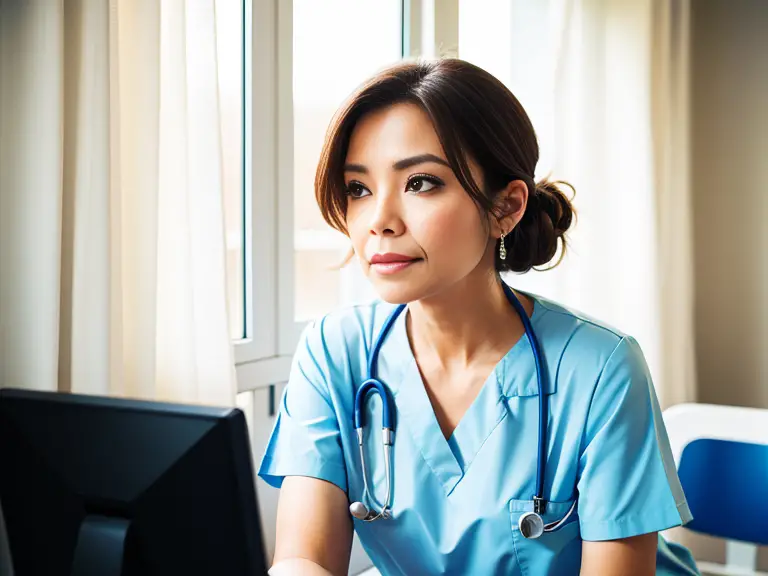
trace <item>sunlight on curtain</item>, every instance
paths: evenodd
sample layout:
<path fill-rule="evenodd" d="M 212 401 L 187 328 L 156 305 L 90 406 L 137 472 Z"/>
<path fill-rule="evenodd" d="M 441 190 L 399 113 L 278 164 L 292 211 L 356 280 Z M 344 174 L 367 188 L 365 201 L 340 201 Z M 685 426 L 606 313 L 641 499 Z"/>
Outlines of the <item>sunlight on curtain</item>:
<path fill-rule="evenodd" d="M 222 161 L 215 9 L 215 0 L 133 0 L 46 2 L 7 1 L 0 7 L 0 75 L 3 99 L 0 108 L 0 166 L 3 225 L 0 234 L 0 276 L 11 279 L 0 292 L 1 380 L 3 385 L 192 402 L 234 405 L 235 382 L 227 310 Z"/>

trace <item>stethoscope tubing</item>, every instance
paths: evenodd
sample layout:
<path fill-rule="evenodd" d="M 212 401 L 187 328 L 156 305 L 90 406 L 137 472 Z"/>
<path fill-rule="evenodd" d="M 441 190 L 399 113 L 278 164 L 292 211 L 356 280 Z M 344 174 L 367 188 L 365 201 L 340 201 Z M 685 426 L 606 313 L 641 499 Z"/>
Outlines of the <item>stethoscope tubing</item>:
<path fill-rule="evenodd" d="M 368 522 L 390 517 L 392 492 L 391 469 L 392 446 L 394 439 L 394 423 L 395 411 L 392 399 L 386 387 L 377 377 L 378 356 L 382 345 L 394 322 L 407 306 L 401 303 L 388 316 L 377 337 L 368 360 L 366 379 L 356 393 L 354 411 L 354 423 L 357 434 L 363 475 L 364 491 L 364 498 L 370 494 L 367 477 L 367 472 L 363 444 L 363 433 L 365 425 L 364 405 L 368 395 L 372 392 L 379 394 L 382 402 L 382 439 L 385 455 L 385 467 L 387 487 L 387 498 L 381 511 L 368 510 L 362 502 L 355 502 L 349 508 L 355 517 Z M 526 538 L 537 538 L 543 533 L 557 530 L 564 525 L 575 509 L 575 501 L 566 515 L 560 520 L 544 524 L 541 515 L 545 512 L 546 502 L 543 497 L 546 460 L 546 446 L 548 415 L 548 404 L 545 383 L 546 375 L 542 366 L 542 353 L 530 320 L 522 304 L 510 287 L 502 283 L 506 297 L 515 309 L 522 322 L 533 353 L 537 377 L 538 397 L 538 435 L 536 480 L 533 511 L 520 518 L 520 530 Z"/>

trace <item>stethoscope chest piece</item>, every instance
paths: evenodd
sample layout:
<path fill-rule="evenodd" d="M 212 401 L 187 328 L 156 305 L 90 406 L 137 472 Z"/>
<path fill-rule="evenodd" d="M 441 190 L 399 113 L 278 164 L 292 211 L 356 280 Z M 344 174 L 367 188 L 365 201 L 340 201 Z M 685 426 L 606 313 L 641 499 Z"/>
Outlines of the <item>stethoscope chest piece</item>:
<path fill-rule="evenodd" d="M 540 515 L 535 512 L 527 512 L 520 517 L 518 523 L 519 529 L 524 538 L 529 539 L 537 539 L 544 533 L 545 529 L 544 521 Z"/>
<path fill-rule="evenodd" d="M 573 514 L 577 506 L 578 500 L 575 498 L 567 513 L 559 520 L 545 524 L 543 519 L 539 511 L 543 512 L 544 508 L 534 503 L 534 511 L 527 512 L 521 516 L 518 522 L 519 529 L 523 537 L 527 539 L 537 539 L 547 532 L 554 532 L 566 524 Z"/>
<path fill-rule="evenodd" d="M 352 516 L 362 521 L 369 522 L 382 518 L 387 519 L 391 517 L 390 512 L 387 508 L 378 513 L 374 510 L 370 510 L 361 502 L 354 502 L 348 507 Z"/>

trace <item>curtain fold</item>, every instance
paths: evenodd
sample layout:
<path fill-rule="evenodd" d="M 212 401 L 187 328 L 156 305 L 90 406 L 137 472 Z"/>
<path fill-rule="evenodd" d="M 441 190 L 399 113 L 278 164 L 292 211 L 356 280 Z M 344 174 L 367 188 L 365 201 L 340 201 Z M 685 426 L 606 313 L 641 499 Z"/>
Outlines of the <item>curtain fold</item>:
<path fill-rule="evenodd" d="M 35 0 L 2 0 L 0 7 L 0 293 L 0 385 L 209 404 L 234 405 L 236 389 L 232 346 L 228 330 L 221 133 L 215 0 Z"/>
<path fill-rule="evenodd" d="M 663 319 L 660 338 L 663 352 L 661 369 L 665 383 L 663 401 L 666 406 L 697 400 L 695 357 L 695 310 L 693 240 L 693 205 L 691 185 L 690 102 L 690 0 L 654 0 L 652 16 L 654 21 L 652 64 L 652 112 L 654 144 L 654 168 L 659 245 L 657 270 L 659 275 L 660 313 Z"/>
<path fill-rule="evenodd" d="M 0 4 L 0 381 L 5 385 L 54 390 L 58 379 L 60 250 L 62 198 L 63 130 L 63 92 L 64 75 L 62 55 L 64 35 L 62 2 L 3 0 Z"/>

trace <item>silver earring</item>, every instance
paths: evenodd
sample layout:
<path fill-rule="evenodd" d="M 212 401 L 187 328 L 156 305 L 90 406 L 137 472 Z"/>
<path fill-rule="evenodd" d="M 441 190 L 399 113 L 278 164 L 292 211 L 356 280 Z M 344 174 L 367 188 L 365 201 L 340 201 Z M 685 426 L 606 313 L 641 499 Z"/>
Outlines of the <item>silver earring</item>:
<path fill-rule="evenodd" d="M 504 241 L 505 241 L 505 235 L 502 231 L 500 239 L 499 257 L 501 260 L 505 260 L 507 255 L 507 254 Z"/>

